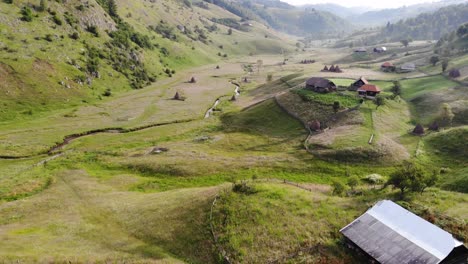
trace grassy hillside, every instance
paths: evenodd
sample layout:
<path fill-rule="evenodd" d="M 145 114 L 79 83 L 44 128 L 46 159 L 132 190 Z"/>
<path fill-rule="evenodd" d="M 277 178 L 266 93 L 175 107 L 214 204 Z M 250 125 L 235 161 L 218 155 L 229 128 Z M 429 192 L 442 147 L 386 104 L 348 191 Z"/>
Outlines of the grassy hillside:
<path fill-rule="evenodd" d="M 289 45 L 274 32 L 255 22 L 248 32 L 235 30 L 228 36 L 228 27 L 218 23 L 210 22 L 215 18 L 229 18 L 240 22 L 240 18 L 214 5 L 209 4 L 207 9 L 194 6 L 189 7 L 178 1 L 150 3 L 139 1 L 117 1 L 111 12 L 108 6 L 115 1 L 89 1 L 86 5 L 79 1 L 69 1 L 62 3 L 45 1 L 46 7 L 40 7 L 39 2 L 19 1 L 9 4 L 4 1 L 0 2 L 0 29 L 3 33 L 0 37 L 0 48 L 4 51 L 0 57 L 0 85 L 2 89 L 1 104 L 1 121 L 36 118 L 38 113 L 65 107 L 92 103 L 131 89 L 139 89 L 159 80 L 173 76 L 178 70 L 198 65 L 216 62 L 233 56 L 253 54 L 276 53 L 289 49 Z M 269 38 L 257 38 L 258 34 Z"/>
<path fill-rule="evenodd" d="M 381 192 L 361 186 L 359 190 L 365 193 L 365 197 L 339 197 L 330 195 L 331 190 L 327 186 L 319 185 L 300 185 L 308 190 L 285 184 L 275 183 L 258 183 L 247 185 L 252 188 L 249 192 L 234 191 L 223 193 L 214 208 L 214 222 L 220 245 L 227 253 L 228 257 L 235 262 L 246 263 L 268 262 L 293 263 L 301 262 L 312 263 L 365 263 L 366 259 L 359 259 L 358 255 L 348 250 L 343 239 L 338 230 L 350 223 L 353 219 L 363 213 L 373 201 L 385 198 L 390 198 L 395 194 L 388 190 Z M 457 220 L 438 213 L 443 208 L 421 208 L 420 203 L 426 199 L 432 200 L 431 195 L 437 196 L 440 204 L 447 202 L 454 198 L 454 205 L 462 206 L 467 202 L 460 196 L 452 195 L 448 192 L 440 192 L 435 190 L 429 194 L 417 197 L 410 203 L 402 203 L 423 217 L 430 218 L 439 225 L 446 228 L 451 224 L 466 230 L 466 227 Z"/>

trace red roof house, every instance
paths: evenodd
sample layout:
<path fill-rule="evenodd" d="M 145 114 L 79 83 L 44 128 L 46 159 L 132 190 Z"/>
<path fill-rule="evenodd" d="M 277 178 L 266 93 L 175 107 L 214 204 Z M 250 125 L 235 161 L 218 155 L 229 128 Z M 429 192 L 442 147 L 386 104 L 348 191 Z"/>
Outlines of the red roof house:
<path fill-rule="evenodd" d="M 379 94 L 381 91 L 379 87 L 375 85 L 370 84 L 366 84 L 362 86 L 357 90 L 359 96 L 366 97 L 370 97 L 372 98 Z"/>
<path fill-rule="evenodd" d="M 384 71 L 394 71 L 395 69 L 394 63 L 393 65 L 391 62 L 385 62 L 381 65 L 381 69 Z"/>

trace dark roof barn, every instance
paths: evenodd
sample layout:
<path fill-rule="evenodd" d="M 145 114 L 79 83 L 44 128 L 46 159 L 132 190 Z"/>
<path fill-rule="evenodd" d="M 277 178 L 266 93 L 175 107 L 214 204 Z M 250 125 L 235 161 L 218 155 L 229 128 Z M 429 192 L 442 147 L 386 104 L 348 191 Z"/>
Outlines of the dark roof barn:
<path fill-rule="evenodd" d="M 336 85 L 331 81 L 327 79 L 318 77 L 312 77 L 306 81 L 306 89 L 312 90 L 316 92 L 325 93 L 329 92 L 336 91 Z"/>

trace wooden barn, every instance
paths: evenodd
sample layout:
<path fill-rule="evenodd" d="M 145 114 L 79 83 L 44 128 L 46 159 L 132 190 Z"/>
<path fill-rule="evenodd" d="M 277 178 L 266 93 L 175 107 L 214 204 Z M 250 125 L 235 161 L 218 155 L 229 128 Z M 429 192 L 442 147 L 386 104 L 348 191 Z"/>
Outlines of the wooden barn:
<path fill-rule="evenodd" d="M 468 250 L 463 243 L 455 239 L 451 234 L 410 212 L 392 201 L 384 200 L 379 202 L 358 218 L 339 231 L 346 237 L 349 246 L 359 251 L 369 258 L 369 263 L 394 264 L 410 263 L 433 264 L 458 264 L 467 263 L 468 254 Z"/>
<path fill-rule="evenodd" d="M 381 91 L 379 87 L 375 85 L 369 84 L 365 84 L 358 89 L 357 90 L 359 96 L 372 99 L 376 97 Z"/>
<path fill-rule="evenodd" d="M 361 87 L 364 85 L 369 84 L 369 83 L 365 78 L 361 76 L 361 77 L 352 84 L 350 86 L 349 90 L 356 91 Z"/>
<path fill-rule="evenodd" d="M 336 84 L 331 81 L 327 79 L 323 78 L 316 77 L 312 77 L 306 81 L 306 89 L 311 90 L 315 92 L 322 93 L 327 93 L 336 91 Z"/>

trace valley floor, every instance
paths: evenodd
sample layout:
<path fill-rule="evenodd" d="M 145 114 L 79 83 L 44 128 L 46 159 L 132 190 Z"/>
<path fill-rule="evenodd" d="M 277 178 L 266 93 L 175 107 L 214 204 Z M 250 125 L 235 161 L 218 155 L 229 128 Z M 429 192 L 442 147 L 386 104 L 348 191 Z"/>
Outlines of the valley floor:
<path fill-rule="evenodd" d="M 0 123 L 0 262 L 47 262 L 204 263 L 221 262 L 219 248 L 223 248 L 239 263 L 257 263 L 278 260 L 282 262 L 359 263 L 359 259 L 341 245 L 341 236 L 337 231 L 380 199 L 398 199 L 397 192 L 388 188 L 379 192 L 375 186 L 362 182 L 357 188 L 367 195 L 348 197 L 333 197 L 330 185 L 335 181 L 345 183 L 350 176 L 364 177 L 371 174 L 389 175 L 402 158 L 416 157 L 423 163 L 448 168 L 445 176 L 452 180 L 467 164 L 466 149 L 454 158 L 440 145 L 451 146 L 436 134 L 421 138 L 409 135 L 414 117 L 412 111 L 425 106 L 412 104 L 410 100 L 422 95 L 416 77 L 428 78 L 423 72 L 398 76 L 412 79 L 401 81 L 404 87 L 401 102 L 393 101 L 377 109 L 368 101 L 356 113 L 360 121 L 354 124 L 338 124 L 325 134 L 310 138 L 300 119 L 314 105 L 302 105 L 290 90 L 301 86 L 306 77 L 323 76 L 349 82 L 362 76 L 379 81 L 386 90 L 397 76 L 372 69 L 343 65 L 344 73 L 319 73 L 324 64 L 303 65 L 298 63 L 304 56 L 317 58 L 325 63 L 340 58 L 333 50 L 315 49 L 304 55 L 291 55 L 287 64 L 283 65 L 283 56 L 269 55 L 232 59 L 218 65 L 209 65 L 179 73 L 142 90 L 137 90 L 106 99 L 103 103 L 53 111 L 32 120 Z M 427 207 L 432 212 L 455 219 L 460 236 L 468 239 L 468 195 L 430 187 L 426 192 L 412 196 L 409 205 Z M 398 153 L 398 157 L 383 161 L 337 159 L 355 155 L 353 148 L 368 147 L 368 139 L 371 134 L 391 152 Z M 232 183 L 247 180 L 259 191 L 250 196 L 231 192 Z M 351 149 L 350 153 L 334 153 L 332 158 L 312 155 L 304 149 L 304 143 L 312 148 L 323 147 L 328 151 Z M 453 89 L 453 83 L 440 76 L 430 80 L 437 83 L 436 92 Z M 300 249 L 318 247 L 320 254 L 296 255 L 290 259 L 285 258 Z M 264 66 L 251 74 L 245 70 L 247 65 L 255 65 L 260 58 Z M 299 119 L 293 117 L 281 108 L 282 95 L 288 109 L 298 111 Z M 441 132 L 445 140 L 466 126 Z M 219 98 L 219 103 L 209 117 L 205 118 L 205 113 Z M 214 244 L 211 223 L 219 235 L 218 244 Z M 240 84 L 240 95 L 232 102 L 236 84 Z M 187 98 L 183 101 L 172 99 L 176 92 Z M 210 214 L 214 197 L 220 197 L 214 211 Z M 429 114 L 416 117 L 423 121 L 431 119 Z M 64 143 L 64 136 L 76 134 Z M 192 76 L 196 78 L 196 83 L 188 83 Z M 331 107 L 319 114 L 327 115 Z M 272 81 L 266 81 L 271 73 Z"/>

